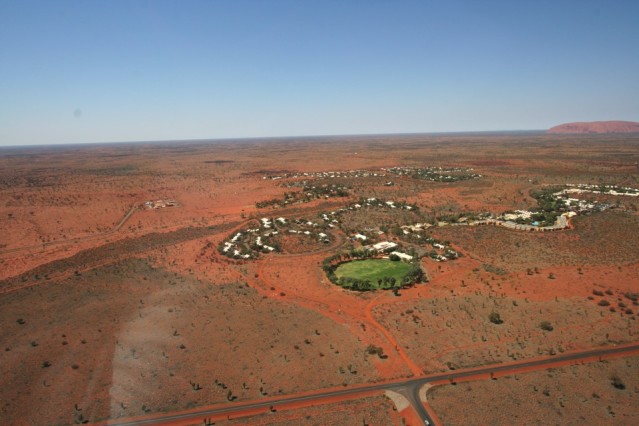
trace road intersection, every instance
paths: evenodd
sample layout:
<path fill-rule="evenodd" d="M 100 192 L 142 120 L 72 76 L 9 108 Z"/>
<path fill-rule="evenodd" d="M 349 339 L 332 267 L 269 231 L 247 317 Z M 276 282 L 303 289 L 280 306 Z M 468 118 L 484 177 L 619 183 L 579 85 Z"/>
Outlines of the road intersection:
<path fill-rule="evenodd" d="M 320 405 L 378 395 L 389 389 L 405 396 L 425 424 L 437 424 L 438 420 L 429 414 L 419 396 L 420 389 L 427 384 L 432 385 L 491 378 L 571 365 L 639 354 L 639 342 L 635 343 L 567 353 L 551 357 L 545 357 L 504 364 L 493 365 L 378 383 L 357 385 L 341 388 L 323 390 L 292 396 L 284 396 L 221 406 L 204 407 L 177 413 L 166 413 L 136 418 L 111 420 L 100 424 L 115 426 L 128 426 L 170 424 L 174 425 L 202 423 L 202 419 L 216 420 L 242 417 L 313 405 Z"/>

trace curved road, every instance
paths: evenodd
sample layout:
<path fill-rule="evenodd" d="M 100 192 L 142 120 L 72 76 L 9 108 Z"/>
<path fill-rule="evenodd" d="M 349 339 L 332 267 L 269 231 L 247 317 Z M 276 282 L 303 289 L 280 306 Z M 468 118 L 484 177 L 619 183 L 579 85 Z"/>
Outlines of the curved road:
<path fill-rule="evenodd" d="M 247 402 L 219 407 L 205 407 L 181 413 L 156 415 L 124 420 L 113 420 L 102 424 L 122 426 L 147 425 L 175 422 L 186 422 L 201 423 L 204 418 L 218 419 L 234 416 L 252 415 L 269 412 L 288 405 L 303 403 L 311 403 L 320 404 L 358 398 L 377 394 L 381 391 L 391 390 L 405 395 L 426 425 L 435 423 L 420 401 L 419 390 L 426 384 L 452 382 L 459 379 L 468 380 L 498 373 L 505 375 L 568 365 L 577 361 L 591 362 L 618 356 L 639 354 L 639 342 L 622 346 L 604 348 L 568 353 L 550 358 L 543 358 L 506 364 L 495 365 L 438 374 L 409 379 L 404 379 L 369 385 L 357 385 L 346 388 L 321 391 L 298 396 L 271 398 L 254 402 Z"/>

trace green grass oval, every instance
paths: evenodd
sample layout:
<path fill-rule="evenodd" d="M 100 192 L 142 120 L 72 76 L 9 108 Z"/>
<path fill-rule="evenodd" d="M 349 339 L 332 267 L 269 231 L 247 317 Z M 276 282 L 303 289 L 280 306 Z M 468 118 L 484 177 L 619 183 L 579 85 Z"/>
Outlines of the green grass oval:
<path fill-rule="evenodd" d="M 367 259 L 365 260 L 357 260 L 344 263 L 338 266 L 334 273 L 338 279 L 342 277 L 349 278 L 354 278 L 362 280 L 370 280 L 373 285 L 377 286 L 378 280 L 387 277 L 394 277 L 399 283 L 411 268 L 410 264 L 399 261 L 393 261 L 386 259 Z"/>

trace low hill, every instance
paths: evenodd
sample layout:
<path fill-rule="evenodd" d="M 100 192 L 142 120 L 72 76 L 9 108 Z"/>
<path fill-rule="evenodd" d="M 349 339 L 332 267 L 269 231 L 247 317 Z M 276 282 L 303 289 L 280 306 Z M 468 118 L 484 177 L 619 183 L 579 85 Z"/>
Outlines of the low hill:
<path fill-rule="evenodd" d="M 639 133 L 639 122 L 623 121 L 597 121 L 593 122 L 576 122 L 563 124 L 553 127 L 547 131 L 547 133 L 554 134 L 589 134 L 626 133 Z"/>

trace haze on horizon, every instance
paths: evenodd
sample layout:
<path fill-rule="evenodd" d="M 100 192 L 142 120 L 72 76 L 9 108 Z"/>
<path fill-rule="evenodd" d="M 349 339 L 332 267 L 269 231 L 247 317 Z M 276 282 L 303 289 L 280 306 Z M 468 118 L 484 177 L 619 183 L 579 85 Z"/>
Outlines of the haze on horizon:
<path fill-rule="evenodd" d="M 0 0 L 0 146 L 15 145 L 343 134 L 443 132 L 544 129 L 568 121 L 639 120 L 639 25 L 639 1 L 552 1 L 518 2 L 496 1 L 305 2 L 299 1 L 190 1 L 110 2 Z"/>

